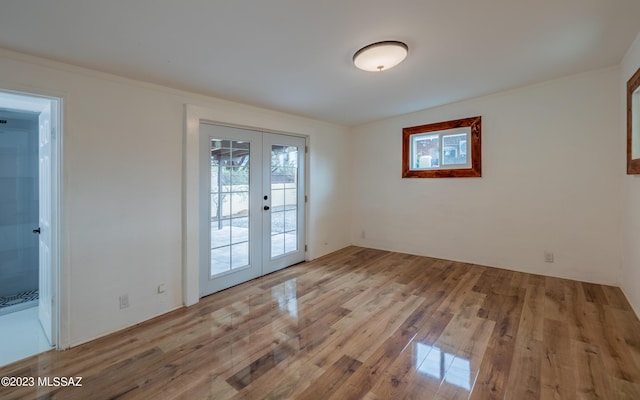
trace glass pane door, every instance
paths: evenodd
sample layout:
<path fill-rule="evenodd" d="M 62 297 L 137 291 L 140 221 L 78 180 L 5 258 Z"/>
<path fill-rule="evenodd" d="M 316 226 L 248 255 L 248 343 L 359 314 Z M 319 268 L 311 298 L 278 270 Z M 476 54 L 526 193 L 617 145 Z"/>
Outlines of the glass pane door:
<path fill-rule="evenodd" d="M 269 251 L 265 256 L 265 264 L 264 271 L 271 272 L 299 262 L 304 261 L 304 174 L 305 142 L 304 138 L 269 133 L 265 133 L 263 138 L 264 146 L 264 159 L 269 161 L 269 168 L 263 173 L 265 190 L 268 195 L 269 203 L 269 215 L 265 215 L 266 224 L 264 228 L 266 240 L 263 245 Z"/>
<path fill-rule="evenodd" d="M 201 134 L 201 216 L 201 236 L 205 242 L 202 246 L 200 282 L 201 296 L 206 295 L 254 278 L 261 274 L 261 204 L 260 200 L 261 184 L 262 134 L 258 132 L 233 128 L 202 124 L 200 128 Z"/>

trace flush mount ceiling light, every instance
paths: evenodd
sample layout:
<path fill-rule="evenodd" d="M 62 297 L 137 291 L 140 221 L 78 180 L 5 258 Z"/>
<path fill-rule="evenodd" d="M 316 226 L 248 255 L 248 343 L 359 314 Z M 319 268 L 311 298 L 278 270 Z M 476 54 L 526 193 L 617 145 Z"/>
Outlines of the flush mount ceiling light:
<path fill-rule="evenodd" d="M 382 41 L 365 46 L 356 52 L 353 57 L 353 61 L 356 67 L 365 71 L 380 71 L 387 70 L 397 65 L 405 59 L 408 53 L 408 47 L 405 43 L 397 41 Z"/>

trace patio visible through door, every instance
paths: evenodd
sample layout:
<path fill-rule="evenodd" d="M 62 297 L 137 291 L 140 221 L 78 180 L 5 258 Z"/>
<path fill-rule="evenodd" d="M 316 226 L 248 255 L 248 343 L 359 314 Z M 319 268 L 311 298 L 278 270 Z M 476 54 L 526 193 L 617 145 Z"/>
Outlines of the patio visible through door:
<path fill-rule="evenodd" d="M 201 236 L 203 240 L 200 271 L 200 296 L 204 296 L 286 267 L 304 260 L 304 183 L 305 139 L 300 137 L 205 124 L 200 124 L 201 164 L 200 168 L 201 184 Z"/>

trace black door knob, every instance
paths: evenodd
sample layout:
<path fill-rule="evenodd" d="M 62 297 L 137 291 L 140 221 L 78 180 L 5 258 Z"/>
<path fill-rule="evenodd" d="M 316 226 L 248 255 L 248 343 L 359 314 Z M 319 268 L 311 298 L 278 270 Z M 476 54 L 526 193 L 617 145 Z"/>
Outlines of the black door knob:
<path fill-rule="evenodd" d="M 265 205 L 263 208 L 265 211 L 270 209 L 270 207 Z"/>
<path fill-rule="evenodd" d="M 32 231 L 32 232 L 36 234 L 40 234 L 41 232 L 41 231 L 40 227 L 37 228 Z"/>

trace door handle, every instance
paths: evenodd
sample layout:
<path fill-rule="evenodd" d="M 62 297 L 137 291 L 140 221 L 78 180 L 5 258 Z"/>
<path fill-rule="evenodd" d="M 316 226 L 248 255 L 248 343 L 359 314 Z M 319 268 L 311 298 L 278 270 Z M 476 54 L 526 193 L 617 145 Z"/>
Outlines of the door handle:
<path fill-rule="evenodd" d="M 265 210 L 265 211 L 270 209 L 270 207 L 266 205 L 262 208 Z"/>
<path fill-rule="evenodd" d="M 41 230 L 39 226 L 38 228 L 37 228 L 33 230 L 31 231 L 36 234 L 40 234 L 41 232 Z"/>

